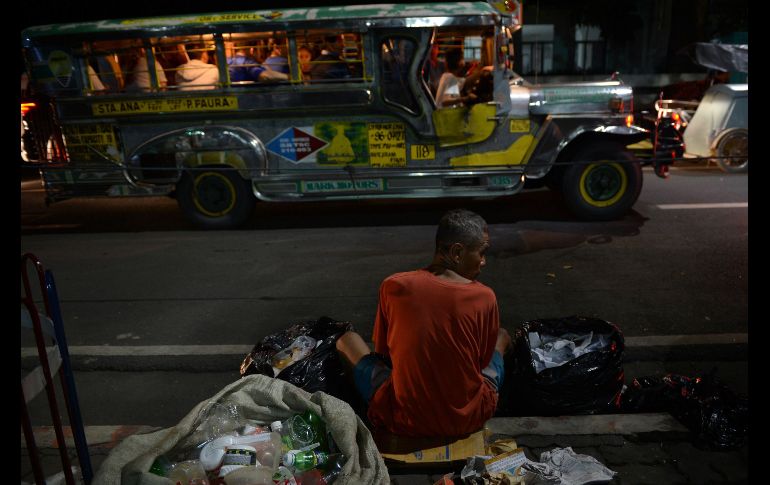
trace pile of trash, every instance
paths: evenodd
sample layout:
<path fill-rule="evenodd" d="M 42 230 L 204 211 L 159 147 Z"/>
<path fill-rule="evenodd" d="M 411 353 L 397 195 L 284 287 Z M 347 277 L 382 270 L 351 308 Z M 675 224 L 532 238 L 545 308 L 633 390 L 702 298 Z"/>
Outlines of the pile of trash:
<path fill-rule="evenodd" d="M 349 485 L 364 483 L 386 485 L 390 482 L 387 469 L 366 426 L 347 404 L 323 392 L 309 393 L 285 381 L 260 375 L 248 375 L 228 385 L 212 397 L 199 403 L 173 427 L 127 437 L 115 447 L 101 465 L 93 481 L 93 485 L 111 485 L 117 483 L 131 483 L 139 485 L 177 484 L 188 485 L 319 485 Z"/>
<path fill-rule="evenodd" d="M 193 433 L 167 453 L 156 458 L 149 472 L 171 479 L 175 483 L 202 485 L 272 485 L 276 483 L 285 484 L 320 485 L 333 483 L 340 474 L 346 459 L 326 429 L 324 421 L 311 411 L 295 414 L 284 420 L 262 423 L 243 419 L 236 406 L 231 404 L 211 403 L 205 418 Z"/>
<path fill-rule="evenodd" d="M 446 474 L 433 485 L 512 485 L 516 484 L 527 485 L 578 485 L 608 482 L 617 474 L 590 456 L 575 453 L 571 447 L 557 448 L 541 453 L 540 461 L 529 460 L 522 448 L 517 448 L 514 440 L 497 441 L 489 446 L 490 451 L 500 453 L 490 456 L 474 456 L 469 458 L 461 472 Z"/>

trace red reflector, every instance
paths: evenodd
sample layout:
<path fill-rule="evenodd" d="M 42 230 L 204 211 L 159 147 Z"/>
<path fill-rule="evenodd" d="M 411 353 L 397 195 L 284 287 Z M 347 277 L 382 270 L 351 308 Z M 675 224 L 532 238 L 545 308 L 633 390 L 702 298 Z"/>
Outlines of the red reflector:
<path fill-rule="evenodd" d="M 30 110 L 36 107 L 36 103 L 21 103 L 21 114 L 25 114 Z"/>

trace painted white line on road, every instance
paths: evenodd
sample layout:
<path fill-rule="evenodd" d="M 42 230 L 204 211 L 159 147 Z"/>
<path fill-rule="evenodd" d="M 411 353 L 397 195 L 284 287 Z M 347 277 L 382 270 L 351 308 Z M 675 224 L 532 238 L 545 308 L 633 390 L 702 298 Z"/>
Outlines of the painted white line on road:
<path fill-rule="evenodd" d="M 625 337 L 624 342 L 626 347 L 666 346 L 699 345 L 730 344 L 748 343 L 748 335 L 744 333 L 734 333 L 732 334 L 711 334 L 689 335 L 652 336 L 632 337 Z"/>
<path fill-rule="evenodd" d="M 108 357 L 131 356 L 143 357 L 150 356 L 172 356 L 245 355 L 253 349 L 253 345 L 190 345 L 126 346 L 68 346 L 70 356 L 103 356 Z M 743 333 L 725 334 L 672 335 L 664 336 L 625 337 L 625 347 L 667 346 L 725 344 L 748 343 L 748 335 Z M 21 352 L 21 357 L 30 357 L 37 356 L 37 349 L 33 347 L 22 347 Z"/>
<path fill-rule="evenodd" d="M 739 202 L 737 203 L 703 203 L 681 204 L 662 204 L 655 206 L 658 208 L 664 210 L 677 210 L 700 209 L 730 208 L 748 208 L 748 202 Z"/>
<path fill-rule="evenodd" d="M 594 435 L 598 434 L 617 435 L 624 435 L 649 432 L 687 431 L 685 427 L 668 413 L 636 413 L 632 414 L 582 415 L 553 417 L 515 417 L 493 418 L 488 420 L 485 427 L 493 433 L 515 436 L 526 435 Z M 128 436 L 157 431 L 163 428 L 141 425 L 117 425 L 113 426 L 85 426 L 84 430 L 87 444 L 92 447 L 112 448 Z M 54 428 L 49 426 L 32 428 L 36 444 L 39 448 L 57 448 L 57 441 Z M 63 434 L 68 448 L 75 447 L 71 427 L 63 426 Z M 26 448 L 26 441 L 21 433 L 21 449 Z"/>
<path fill-rule="evenodd" d="M 545 435 L 549 436 L 558 435 L 632 434 L 645 432 L 688 431 L 685 427 L 668 413 L 637 413 L 633 414 L 618 414 L 600 415 L 544 417 L 515 417 L 491 418 L 484 426 L 493 433 L 515 436 L 528 435 Z"/>
<path fill-rule="evenodd" d="M 234 354 L 245 355 L 253 349 L 253 345 L 189 345 L 125 346 L 68 346 L 70 356 L 80 355 L 85 356 L 108 356 L 112 357 L 119 356 L 179 356 L 198 355 L 202 356 L 211 355 L 229 355 Z M 37 348 L 26 347 L 22 349 L 22 357 L 37 356 Z"/>

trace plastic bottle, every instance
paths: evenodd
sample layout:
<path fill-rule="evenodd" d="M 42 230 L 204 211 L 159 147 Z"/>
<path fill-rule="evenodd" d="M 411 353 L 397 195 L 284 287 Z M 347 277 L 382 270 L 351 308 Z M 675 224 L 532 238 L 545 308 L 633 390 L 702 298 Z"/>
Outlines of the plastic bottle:
<path fill-rule="evenodd" d="M 274 355 L 271 360 L 271 364 L 275 369 L 279 371 L 300 360 L 310 354 L 316 346 L 317 340 L 311 337 L 302 335 L 296 338 L 287 348 L 283 349 Z"/>
<path fill-rule="evenodd" d="M 327 463 L 329 459 L 329 454 L 323 451 L 311 450 L 308 451 L 292 450 L 283 455 L 282 462 L 286 466 L 295 468 L 296 470 L 303 471 L 321 466 Z"/>
<path fill-rule="evenodd" d="M 202 449 L 200 455 L 200 461 L 206 471 L 210 471 L 214 470 L 222 464 L 227 448 L 237 446 L 250 446 L 254 448 L 256 460 L 258 460 L 260 465 L 266 466 L 272 469 L 276 469 L 279 465 L 281 450 L 281 438 L 279 434 L 274 432 L 265 432 L 256 434 L 250 434 L 242 436 L 226 435 L 218 438 L 207 443 Z"/>
<path fill-rule="evenodd" d="M 282 422 L 278 421 L 271 423 L 271 430 L 280 433 L 283 453 L 293 450 L 298 450 L 317 449 L 328 453 L 330 451 L 326 434 L 326 428 L 325 424 L 321 418 L 310 410 L 295 415 Z"/>
<path fill-rule="evenodd" d="M 261 466 L 246 466 L 234 470 L 224 476 L 224 483 L 227 485 L 274 485 L 273 478 L 273 470 L 267 467 Z"/>
<path fill-rule="evenodd" d="M 296 478 L 297 485 L 330 485 L 337 479 L 341 472 L 343 460 L 341 455 L 338 455 L 339 459 L 335 460 L 329 459 L 334 462 L 333 464 L 327 463 L 329 465 L 328 470 L 324 472 L 318 469 L 311 469 L 297 474 L 295 478 Z"/>
<path fill-rule="evenodd" d="M 170 468 L 167 476 L 172 482 L 185 484 L 186 485 L 209 485 L 206 473 L 198 460 L 188 460 L 173 464 Z"/>

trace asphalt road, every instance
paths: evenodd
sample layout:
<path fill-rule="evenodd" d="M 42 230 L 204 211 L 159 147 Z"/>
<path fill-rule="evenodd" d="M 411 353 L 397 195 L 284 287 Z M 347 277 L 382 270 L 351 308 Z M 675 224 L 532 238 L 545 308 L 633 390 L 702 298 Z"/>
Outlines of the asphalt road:
<path fill-rule="evenodd" d="M 494 200 L 387 201 L 311 204 L 261 204 L 245 230 L 212 232 L 192 229 L 182 218 L 173 200 L 158 198 L 125 200 L 87 199 L 64 201 L 45 208 L 39 192 L 22 192 L 21 251 L 34 253 L 56 277 L 70 345 L 175 345 L 251 343 L 294 322 L 326 316 L 353 322 L 365 335 L 371 330 L 380 280 L 392 273 L 423 266 L 431 260 L 435 223 L 446 209 L 463 205 L 482 214 L 490 224 L 491 247 L 481 281 L 496 290 L 505 327 L 531 319 L 578 314 L 598 317 L 617 323 L 627 336 L 729 333 L 746 333 L 748 326 L 748 208 L 748 175 L 726 175 L 718 170 L 695 165 L 675 171 L 664 181 L 645 169 L 645 185 L 633 211 L 620 220 L 604 223 L 579 222 L 566 213 L 557 195 L 543 189 Z M 735 206 L 678 206 L 671 204 L 739 204 Z"/>
<path fill-rule="evenodd" d="M 579 314 L 616 322 L 628 340 L 626 379 L 641 375 L 704 372 L 717 366 L 720 377 L 740 392 L 748 392 L 747 338 L 748 326 L 748 175 L 725 175 L 716 168 L 691 165 L 673 171 L 670 178 L 662 181 L 645 168 L 645 185 L 634 210 L 618 222 L 580 223 L 566 213 L 557 196 L 543 189 L 494 200 L 388 201 L 311 204 L 261 204 L 246 229 L 235 231 L 198 231 L 186 224 L 173 201 L 159 198 L 122 200 L 86 199 L 61 202 L 46 208 L 34 182 L 24 182 L 21 205 L 21 251 L 34 253 L 55 276 L 86 425 L 174 425 L 196 404 L 239 377 L 238 368 L 245 354 L 263 337 L 295 323 L 327 316 L 352 322 L 365 337 L 370 336 L 380 280 L 394 272 L 421 267 L 431 260 L 435 223 L 445 210 L 461 205 L 481 213 L 490 223 L 491 246 L 481 280 L 497 292 L 503 325 L 509 329 L 526 320 Z M 22 333 L 22 367 L 33 365 L 31 335 Z M 44 404 L 32 403 L 35 416 L 45 416 Z"/>

